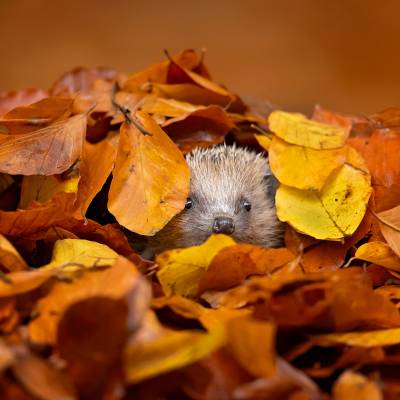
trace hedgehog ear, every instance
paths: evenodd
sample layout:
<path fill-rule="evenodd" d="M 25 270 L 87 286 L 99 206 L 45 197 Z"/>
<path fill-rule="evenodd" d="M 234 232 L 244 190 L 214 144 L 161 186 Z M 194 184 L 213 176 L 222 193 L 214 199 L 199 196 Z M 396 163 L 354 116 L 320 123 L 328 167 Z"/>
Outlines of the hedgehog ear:
<path fill-rule="evenodd" d="M 263 184 L 265 185 L 266 191 L 268 198 L 271 198 L 275 206 L 275 196 L 279 183 L 275 177 L 270 171 L 264 175 L 263 180 Z"/>

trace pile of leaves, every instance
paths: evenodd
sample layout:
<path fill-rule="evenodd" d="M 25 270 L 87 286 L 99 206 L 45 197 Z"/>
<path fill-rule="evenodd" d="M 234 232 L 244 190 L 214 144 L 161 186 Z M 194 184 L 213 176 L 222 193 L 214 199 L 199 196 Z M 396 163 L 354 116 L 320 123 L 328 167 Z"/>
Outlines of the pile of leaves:
<path fill-rule="evenodd" d="M 0 93 L 0 399 L 106 399 L 275 399 L 308 400 L 397 399 L 400 395 L 400 313 L 400 161 L 400 109 L 391 108 L 367 117 L 343 115 L 316 107 L 312 117 L 273 109 L 262 102 L 244 100 L 212 81 L 201 54 L 188 50 L 129 76 L 110 69 L 76 69 L 61 76 L 49 90 L 31 89 Z M 277 215 L 286 224 L 285 247 L 272 250 L 234 241 L 230 236 L 214 235 L 198 247 L 166 251 L 147 261 L 135 251 L 124 232 L 153 236 L 183 209 L 189 192 L 190 173 L 183 155 L 195 147 L 207 147 L 226 141 L 268 152 L 271 168 L 280 183 L 276 196 Z"/>

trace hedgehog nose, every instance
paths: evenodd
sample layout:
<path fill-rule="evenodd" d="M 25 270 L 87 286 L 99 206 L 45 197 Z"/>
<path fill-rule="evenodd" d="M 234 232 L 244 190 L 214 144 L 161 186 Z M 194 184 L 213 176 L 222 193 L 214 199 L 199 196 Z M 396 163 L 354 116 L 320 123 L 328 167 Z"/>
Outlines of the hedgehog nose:
<path fill-rule="evenodd" d="M 235 228 L 234 223 L 232 218 L 224 217 L 216 217 L 214 221 L 213 228 L 213 232 L 216 233 L 232 234 L 233 233 Z"/>

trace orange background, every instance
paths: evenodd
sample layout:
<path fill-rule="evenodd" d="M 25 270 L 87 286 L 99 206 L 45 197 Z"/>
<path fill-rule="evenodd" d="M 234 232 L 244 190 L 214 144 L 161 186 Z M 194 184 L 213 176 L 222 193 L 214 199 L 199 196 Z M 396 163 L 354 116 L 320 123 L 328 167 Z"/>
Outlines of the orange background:
<path fill-rule="evenodd" d="M 125 72 L 137 71 L 164 58 L 163 48 L 175 53 L 185 48 L 207 48 L 206 62 L 215 80 L 239 93 L 265 99 L 278 106 L 290 109 L 309 112 L 315 103 L 339 111 L 354 113 L 369 113 L 390 106 L 400 106 L 400 1 L 347 0 L 326 1 L 308 0 L 265 0 L 140 1 L 118 0 L 79 1 L 75 0 L 0 0 L 0 31 L 2 53 L 0 65 L 0 90 L 37 86 L 46 88 L 63 72 L 76 66 L 111 66 Z"/>

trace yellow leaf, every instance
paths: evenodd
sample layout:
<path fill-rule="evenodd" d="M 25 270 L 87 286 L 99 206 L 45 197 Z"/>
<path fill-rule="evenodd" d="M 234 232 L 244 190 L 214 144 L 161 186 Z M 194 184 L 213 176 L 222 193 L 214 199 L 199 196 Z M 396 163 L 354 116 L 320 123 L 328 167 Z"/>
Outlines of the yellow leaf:
<path fill-rule="evenodd" d="M 269 151 L 270 146 L 272 141 L 271 138 L 265 135 L 258 134 L 254 134 L 255 137 L 260 146 L 264 148 L 265 150 Z"/>
<path fill-rule="evenodd" d="M 148 114 L 139 111 L 137 114 L 146 132 L 140 131 L 134 123 L 125 123 L 121 126 L 119 146 L 108 201 L 108 208 L 118 221 L 122 225 L 130 230 L 143 235 L 153 235 L 167 224 L 170 219 L 183 209 L 189 192 L 190 172 L 182 153 L 167 135 Z"/>
<path fill-rule="evenodd" d="M 160 267 L 157 276 L 166 295 L 175 294 L 179 294 L 183 296 L 191 297 L 196 296 L 198 289 L 198 283 L 214 257 L 219 251 L 226 247 L 234 245 L 235 241 L 231 237 L 224 235 L 212 235 L 207 241 L 200 245 L 184 249 L 169 250 L 157 256 L 156 262 Z"/>
<path fill-rule="evenodd" d="M 333 240 L 339 240 L 347 236 L 352 235 L 360 223 L 365 213 L 369 197 L 371 193 L 370 176 L 364 172 L 349 165 L 345 164 L 334 174 L 332 174 L 320 192 L 308 190 L 301 190 L 283 185 L 278 188 L 276 198 L 277 215 L 281 221 L 287 222 L 297 230 L 318 239 Z"/>
<path fill-rule="evenodd" d="M 300 189 L 307 189 L 319 190 L 322 188 L 330 174 L 336 169 L 343 165 L 346 160 L 347 147 L 343 147 L 338 149 L 318 150 L 302 146 L 290 144 L 274 136 L 271 143 L 268 154 L 271 170 L 281 184 L 291 186 Z"/>
<path fill-rule="evenodd" d="M 396 271 L 400 271 L 400 258 L 396 255 L 388 244 L 383 242 L 376 241 L 363 244 L 357 250 L 355 254 L 355 258 L 377 264 Z"/>
<path fill-rule="evenodd" d="M 350 346 L 363 347 L 368 348 L 378 346 L 386 346 L 395 345 L 400 343 L 400 328 L 389 329 L 370 331 L 325 334 L 321 335 L 314 335 L 310 337 L 312 342 L 320 346 L 333 346 L 338 344 L 342 344 Z"/>
<path fill-rule="evenodd" d="M 80 239 L 63 239 L 56 242 L 54 246 L 52 258 L 50 263 L 41 269 L 47 269 L 62 268 L 63 271 L 68 272 L 75 271 L 82 268 L 98 267 L 111 265 L 118 259 L 118 254 L 107 246 L 97 242 Z"/>
<path fill-rule="evenodd" d="M 206 332 L 190 330 L 180 331 L 175 331 L 163 328 L 153 318 L 150 322 L 156 326 L 151 328 L 150 334 L 145 331 L 146 326 L 142 326 L 140 330 L 127 345 L 125 349 L 124 362 L 125 379 L 130 383 L 136 383 L 150 377 L 174 370 L 196 362 L 225 344 L 226 338 L 224 329 L 221 326 Z"/>
<path fill-rule="evenodd" d="M 333 386 L 333 400 L 378 400 L 383 400 L 383 396 L 381 390 L 376 382 L 370 380 L 362 374 L 349 370 L 345 370 L 340 376 Z"/>
<path fill-rule="evenodd" d="M 347 139 L 349 133 L 348 129 L 341 127 L 321 123 L 307 119 L 304 115 L 297 113 L 291 113 L 277 110 L 272 112 L 269 116 L 269 129 L 279 137 L 289 143 L 312 148 L 317 150 L 322 149 L 332 149 L 342 147 Z"/>

